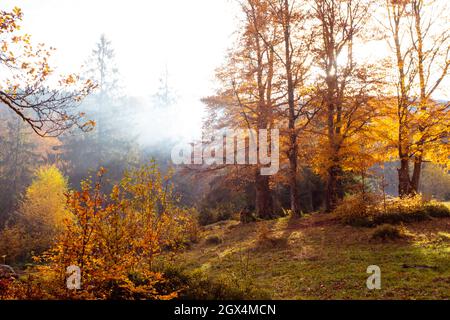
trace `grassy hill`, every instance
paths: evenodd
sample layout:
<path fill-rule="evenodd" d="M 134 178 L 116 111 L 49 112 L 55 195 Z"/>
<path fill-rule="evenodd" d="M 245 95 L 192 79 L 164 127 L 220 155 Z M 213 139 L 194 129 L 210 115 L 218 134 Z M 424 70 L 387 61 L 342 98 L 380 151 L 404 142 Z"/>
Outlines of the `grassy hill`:
<path fill-rule="evenodd" d="M 273 221 L 264 221 L 243 225 L 236 221 L 228 221 L 205 227 L 201 241 L 175 258 L 174 264 L 182 265 L 193 273 L 200 271 L 212 279 L 226 279 L 238 286 L 245 286 L 259 293 L 255 297 L 280 299 L 450 299 L 450 218 L 437 219 L 399 226 L 403 237 L 395 240 L 377 240 L 372 237 L 374 229 L 343 226 L 330 215 L 316 214 L 298 219 L 288 217 Z M 366 273 L 368 265 L 378 265 L 381 269 L 381 290 L 368 290 L 365 283 L 369 275 Z"/>

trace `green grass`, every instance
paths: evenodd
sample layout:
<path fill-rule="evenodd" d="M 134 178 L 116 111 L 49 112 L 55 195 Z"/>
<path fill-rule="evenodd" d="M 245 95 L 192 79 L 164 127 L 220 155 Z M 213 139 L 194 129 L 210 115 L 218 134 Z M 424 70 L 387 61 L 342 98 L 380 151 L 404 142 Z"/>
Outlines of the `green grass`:
<path fill-rule="evenodd" d="M 209 227 L 204 233 L 204 238 L 213 234 L 220 235 L 223 241 L 220 245 L 212 247 L 202 242 L 175 259 L 177 263 L 182 263 L 190 271 L 201 270 L 213 279 L 225 276 L 245 282 L 256 288 L 269 293 L 273 299 L 450 299 L 450 219 L 446 218 L 414 223 L 404 226 L 405 239 L 386 243 L 371 241 L 373 229 L 341 226 L 326 215 L 316 215 L 300 219 L 285 218 L 275 221 L 254 223 L 247 225 L 240 225 L 236 222 Z M 366 286 L 367 275 L 366 270 L 369 265 L 377 265 L 381 268 L 382 286 L 381 290 L 368 290 Z M 261 232 L 265 232 L 265 237 L 286 240 L 278 242 L 285 245 L 261 246 Z"/>

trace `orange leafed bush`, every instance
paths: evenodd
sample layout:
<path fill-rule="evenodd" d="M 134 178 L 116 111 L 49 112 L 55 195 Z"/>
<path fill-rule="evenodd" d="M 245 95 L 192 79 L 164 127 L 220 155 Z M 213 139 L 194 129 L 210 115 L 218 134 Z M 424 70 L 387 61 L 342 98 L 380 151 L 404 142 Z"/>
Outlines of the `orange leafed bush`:
<path fill-rule="evenodd" d="M 113 187 L 112 191 L 108 196 L 102 193 L 102 182 L 105 171 L 101 170 L 93 182 L 91 178 L 83 182 L 80 191 L 73 191 L 67 194 L 67 208 L 74 218 L 66 221 L 66 228 L 54 247 L 36 260 L 41 264 L 36 270 L 33 286 L 37 286 L 42 289 L 47 298 L 68 299 L 168 299 L 176 297 L 176 292 L 160 294 L 156 288 L 160 284 L 166 281 L 161 273 L 153 271 L 153 262 L 165 250 L 178 248 L 195 237 L 195 222 L 189 210 L 180 208 L 169 181 L 170 175 L 163 177 L 159 172 L 155 164 L 151 164 L 126 173 L 122 181 Z M 81 271 L 81 290 L 69 290 L 66 286 L 67 275 L 65 270 L 70 266 L 78 266 Z"/>

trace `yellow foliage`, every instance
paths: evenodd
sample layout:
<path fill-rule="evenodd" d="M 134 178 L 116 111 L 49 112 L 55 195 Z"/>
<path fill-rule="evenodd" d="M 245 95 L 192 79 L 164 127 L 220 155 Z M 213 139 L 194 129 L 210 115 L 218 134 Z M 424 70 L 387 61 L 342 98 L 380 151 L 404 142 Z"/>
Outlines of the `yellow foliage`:
<path fill-rule="evenodd" d="M 55 166 L 39 168 L 36 172 L 32 183 L 28 188 L 19 209 L 0 236 L 0 253 L 6 254 L 9 261 L 14 262 L 18 259 L 23 260 L 30 258 L 33 252 L 37 254 L 41 253 L 46 250 L 54 243 L 57 236 L 63 231 L 65 223 L 64 221 L 71 218 L 70 214 L 65 208 L 65 194 L 67 191 L 67 180 Z"/>
<path fill-rule="evenodd" d="M 73 191 L 67 194 L 67 207 L 75 219 L 66 221 L 66 231 L 55 246 L 36 260 L 45 263 L 37 269 L 39 285 L 53 298 L 74 299 L 168 299 L 176 297 L 176 292 L 160 294 L 156 287 L 166 281 L 160 273 L 153 270 L 153 262 L 163 251 L 180 247 L 187 242 L 193 240 L 191 232 L 195 232 L 195 223 L 190 211 L 180 208 L 169 181 L 170 175 L 163 177 L 154 163 L 126 173 L 121 182 L 115 185 L 109 195 L 102 194 L 102 181 L 105 170 L 101 169 L 97 175 L 95 182 L 90 179 L 83 182 L 80 191 Z M 81 269 L 81 290 L 69 291 L 66 287 L 66 268 L 73 265 Z"/>
<path fill-rule="evenodd" d="M 39 168 L 36 172 L 34 181 L 26 191 L 25 200 L 22 206 L 22 216 L 28 221 L 34 221 L 37 223 L 44 223 L 50 225 L 55 229 L 61 231 L 64 226 L 64 221 L 70 217 L 69 213 L 65 208 L 65 195 L 67 192 L 67 180 L 55 166 Z"/>

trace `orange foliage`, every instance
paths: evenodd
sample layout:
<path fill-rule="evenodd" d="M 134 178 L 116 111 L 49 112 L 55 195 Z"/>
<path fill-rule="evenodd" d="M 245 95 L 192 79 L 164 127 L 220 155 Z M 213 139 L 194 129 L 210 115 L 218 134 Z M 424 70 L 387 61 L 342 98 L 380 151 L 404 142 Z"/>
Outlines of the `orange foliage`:
<path fill-rule="evenodd" d="M 67 209 L 73 215 L 73 219 L 66 221 L 65 232 L 59 237 L 55 246 L 43 255 L 34 259 L 42 265 L 35 268 L 30 286 L 35 289 L 30 295 L 37 294 L 38 298 L 63 299 L 168 299 L 176 297 L 177 292 L 160 293 L 157 288 L 166 281 L 161 273 L 154 271 L 153 262 L 162 252 L 182 247 L 186 243 L 193 240 L 196 230 L 196 223 L 190 211 L 180 208 L 169 181 L 171 175 L 161 176 L 156 165 L 154 163 L 126 173 L 121 182 L 115 185 L 109 195 L 102 193 L 102 182 L 105 170 L 101 169 L 95 180 L 89 179 L 83 182 L 80 191 L 72 191 L 67 194 Z M 66 271 L 68 266 L 78 266 L 81 271 L 81 290 L 69 290 L 66 285 L 67 276 Z M 16 297 L 23 293 L 26 283 L 16 283 Z"/>

